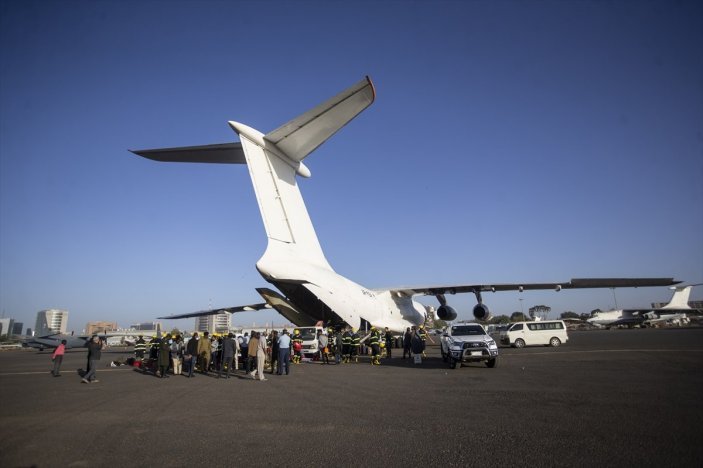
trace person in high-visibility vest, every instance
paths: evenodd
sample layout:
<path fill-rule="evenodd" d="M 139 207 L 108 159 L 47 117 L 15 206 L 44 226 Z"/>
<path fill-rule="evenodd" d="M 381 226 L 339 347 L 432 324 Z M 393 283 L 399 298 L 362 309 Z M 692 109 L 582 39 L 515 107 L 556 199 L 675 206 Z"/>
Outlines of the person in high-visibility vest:
<path fill-rule="evenodd" d="M 360 338 L 356 330 L 354 329 L 351 336 L 350 359 L 351 360 L 352 356 L 355 360 L 355 362 L 358 362 L 358 358 L 360 346 Z"/>
<path fill-rule="evenodd" d="M 350 361 L 351 357 L 352 339 L 352 335 L 351 331 L 347 328 L 344 333 L 342 338 L 343 354 L 344 358 L 342 362 L 347 363 Z"/>
<path fill-rule="evenodd" d="M 295 329 L 291 340 L 294 352 L 293 361 L 295 364 L 299 364 L 302 359 L 302 351 L 303 339 L 298 329 Z"/>
<path fill-rule="evenodd" d="M 144 358 L 147 345 L 142 335 L 139 335 L 134 347 L 135 354 L 135 358 L 140 360 Z"/>
<path fill-rule="evenodd" d="M 380 365 L 380 334 L 376 327 L 372 327 L 369 340 L 369 344 L 371 348 L 372 352 L 372 356 L 371 363 L 373 365 Z"/>
<path fill-rule="evenodd" d="M 423 326 L 420 326 L 418 332 L 418 336 L 419 334 L 421 341 L 422 339 L 422 357 L 426 357 L 426 355 L 425 351 L 426 347 L 427 333 Z"/>

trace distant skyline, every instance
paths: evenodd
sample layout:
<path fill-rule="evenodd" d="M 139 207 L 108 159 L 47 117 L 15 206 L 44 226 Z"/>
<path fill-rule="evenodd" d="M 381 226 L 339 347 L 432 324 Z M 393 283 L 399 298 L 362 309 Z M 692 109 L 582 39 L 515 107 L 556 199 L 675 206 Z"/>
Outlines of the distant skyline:
<path fill-rule="evenodd" d="M 368 75 L 376 86 L 376 102 L 304 161 L 313 175 L 299 183 L 325 254 L 336 271 L 369 288 L 439 284 L 549 282 L 581 277 L 672 277 L 693 284 L 703 280 L 703 1 L 558 1 L 366 1 L 42 2 L 2 1 L 0 13 L 0 313 L 31 325 L 40 309 L 69 310 L 69 328 L 78 331 L 89 321 L 116 321 L 121 327 L 171 314 L 260 302 L 256 287 L 269 286 L 254 268 L 267 240 L 246 167 L 157 163 L 134 156 L 126 150 L 237 141 L 226 121 L 237 120 L 267 133 Z M 550 306 L 553 314 L 614 308 L 613 291 L 605 290 L 484 294 L 484 300 L 496 316 L 543 304 Z M 633 307 L 669 301 L 668 288 L 617 289 L 617 306 Z M 286 322 L 273 311 L 233 315 L 234 324 Z M 472 318 L 473 295 L 447 297 L 462 319 Z M 192 319 L 163 324 L 191 330 Z M 703 298 L 701 287 L 694 289 L 691 300 Z M 436 306 L 436 299 L 427 296 L 421 302 Z"/>

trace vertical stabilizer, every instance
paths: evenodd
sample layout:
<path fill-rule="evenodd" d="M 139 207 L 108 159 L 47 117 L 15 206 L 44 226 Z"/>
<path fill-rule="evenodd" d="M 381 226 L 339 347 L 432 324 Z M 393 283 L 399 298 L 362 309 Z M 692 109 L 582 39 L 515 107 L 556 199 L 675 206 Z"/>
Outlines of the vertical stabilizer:
<path fill-rule="evenodd" d="M 689 285 L 684 287 L 676 287 L 673 295 L 669 303 L 662 307 L 664 309 L 690 309 L 688 302 L 690 296 L 691 290 L 693 286 Z"/>

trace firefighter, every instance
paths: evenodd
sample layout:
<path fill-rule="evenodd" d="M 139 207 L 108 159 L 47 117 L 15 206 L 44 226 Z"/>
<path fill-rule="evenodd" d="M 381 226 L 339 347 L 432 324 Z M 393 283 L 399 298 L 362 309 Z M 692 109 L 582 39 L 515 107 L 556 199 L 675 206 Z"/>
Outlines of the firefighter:
<path fill-rule="evenodd" d="M 141 360 L 144 358 L 147 345 L 142 335 L 139 335 L 134 347 L 135 354 L 135 358 L 139 360 Z"/>
<path fill-rule="evenodd" d="M 300 364 L 302 357 L 302 351 L 303 339 L 298 329 L 295 329 L 291 340 L 294 351 L 293 362 L 296 364 Z"/>
<path fill-rule="evenodd" d="M 419 328 L 418 333 L 422 342 L 422 357 L 426 358 L 427 357 L 425 351 L 426 347 L 427 333 L 423 325 L 422 327 L 422 324 Z"/>
<path fill-rule="evenodd" d="M 149 352 L 149 358 L 153 360 L 156 360 L 158 356 L 158 351 L 159 341 L 157 341 L 157 339 L 156 335 L 153 335 L 152 338 L 147 345 L 147 348 Z"/>
<path fill-rule="evenodd" d="M 350 362 L 351 357 L 352 339 L 352 334 L 349 328 L 346 328 L 342 338 L 343 356 L 343 362 L 346 363 Z"/>
<path fill-rule="evenodd" d="M 360 338 L 358 334 L 356 329 L 353 329 L 351 336 L 350 359 L 353 357 L 358 364 L 358 360 L 360 345 Z"/>
<path fill-rule="evenodd" d="M 371 327 L 371 330 L 369 342 L 372 351 L 372 355 L 371 364 L 374 365 L 380 365 L 380 334 L 376 327 Z"/>

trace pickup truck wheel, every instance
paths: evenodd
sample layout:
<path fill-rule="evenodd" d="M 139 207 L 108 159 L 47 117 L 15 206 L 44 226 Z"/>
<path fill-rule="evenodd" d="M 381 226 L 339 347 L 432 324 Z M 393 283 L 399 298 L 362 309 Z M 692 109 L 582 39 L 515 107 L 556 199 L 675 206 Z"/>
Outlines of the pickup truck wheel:
<path fill-rule="evenodd" d="M 450 358 L 450 362 L 449 365 L 451 369 L 453 369 L 460 368 L 461 366 L 460 361 L 456 360 L 457 359 Z"/>
<path fill-rule="evenodd" d="M 442 358 L 443 362 L 447 363 L 446 362 L 448 361 L 448 357 L 447 353 L 444 353 L 444 351 L 441 351 Z"/>
<path fill-rule="evenodd" d="M 520 339 L 516 339 L 514 343 L 514 347 L 518 348 L 522 348 L 526 345 L 525 344 L 524 340 Z"/>
<path fill-rule="evenodd" d="M 561 343 L 560 339 L 556 337 L 552 337 L 549 342 L 550 346 L 555 347 L 561 346 L 560 345 Z"/>
<path fill-rule="evenodd" d="M 493 368 L 497 366 L 497 360 L 498 359 L 494 358 L 486 361 L 485 363 L 488 368 Z"/>

